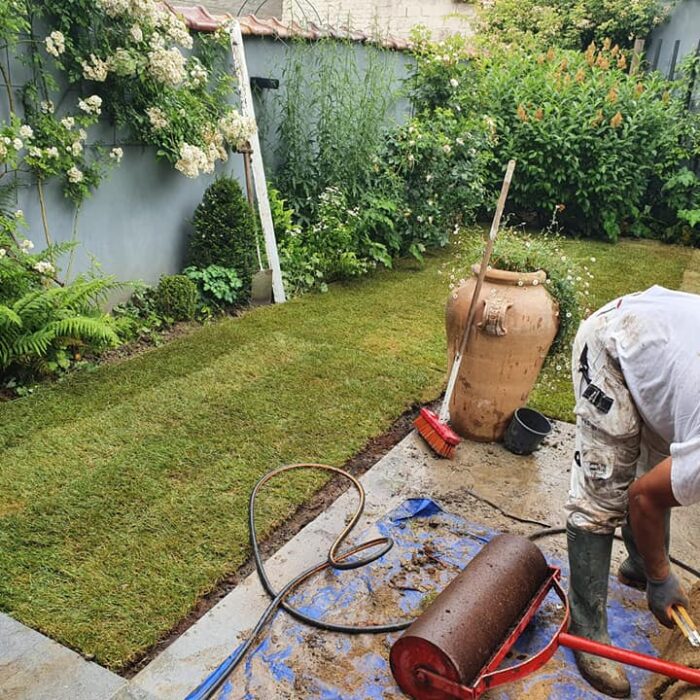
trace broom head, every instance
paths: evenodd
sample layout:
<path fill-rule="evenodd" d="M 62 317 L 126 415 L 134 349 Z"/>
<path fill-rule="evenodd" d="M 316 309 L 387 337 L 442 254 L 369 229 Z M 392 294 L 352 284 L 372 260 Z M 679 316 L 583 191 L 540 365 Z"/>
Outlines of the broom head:
<path fill-rule="evenodd" d="M 447 424 L 440 421 L 438 415 L 426 408 L 422 408 L 414 422 L 414 425 L 419 433 L 428 444 L 439 456 L 450 459 L 454 456 L 455 448 L 462 440 Z"/>

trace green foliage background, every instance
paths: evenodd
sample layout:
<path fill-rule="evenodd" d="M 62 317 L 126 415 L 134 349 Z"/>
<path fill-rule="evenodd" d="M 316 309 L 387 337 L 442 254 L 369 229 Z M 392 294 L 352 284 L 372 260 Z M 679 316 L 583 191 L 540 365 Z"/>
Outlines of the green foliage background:
<path fill-rule="evenodd" d="M 555 45 L 564 48 L 583 51 L 594 41 L 600 44 L 607 39 L 624 48 L 632 48 L 635 38 L 646 38 L 653 27 L 662 23 L 675 3 L 666 3 L 661 0 L 551 0 L 498 0 L 483 8 L 481 15 L 481 32 L 498 40 L 511 44 L 537 43 L 541 46 Z"/>

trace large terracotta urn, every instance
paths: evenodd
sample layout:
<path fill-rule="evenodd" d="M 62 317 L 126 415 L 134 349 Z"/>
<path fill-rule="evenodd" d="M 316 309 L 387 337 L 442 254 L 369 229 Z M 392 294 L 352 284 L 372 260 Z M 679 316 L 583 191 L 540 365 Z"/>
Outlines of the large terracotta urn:
<path fill-rule="evenodd" d="M 502 437 L 515 410 L 526 403 L 558 329 L 558 305 L 547 292 L 545 272 L 522 273 L 488 269 L 478 300 L 476 314 L 449 407 L 451 426 L 463 437 L 479 441 L 497 441 Z M 448 345 L 448 360 L 450 369 L 460 344 L 466 323 L 469 307 L 475 288 L 479 265 L 472 268 L 473 276 L 461 284 L 448 299 L 446 311 L 446 326 Z"/>

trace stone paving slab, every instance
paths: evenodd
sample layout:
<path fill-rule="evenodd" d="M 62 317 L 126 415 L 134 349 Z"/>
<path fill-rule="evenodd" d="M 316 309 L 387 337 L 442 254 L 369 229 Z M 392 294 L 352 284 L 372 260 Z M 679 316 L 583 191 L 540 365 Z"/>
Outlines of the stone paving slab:
<path fill-rule="evenodd" d="M 127 684 L 124 679 L 97 665 L 87 661 L 78 654 L 5 615 L 0 613 L 0 700 L 110 700 L 118 690 Z"/>
<path fill-rule="evenodd" d="M 123 685 L 110 700 L 157 700 L 152 694 L 132 684 Z"/>

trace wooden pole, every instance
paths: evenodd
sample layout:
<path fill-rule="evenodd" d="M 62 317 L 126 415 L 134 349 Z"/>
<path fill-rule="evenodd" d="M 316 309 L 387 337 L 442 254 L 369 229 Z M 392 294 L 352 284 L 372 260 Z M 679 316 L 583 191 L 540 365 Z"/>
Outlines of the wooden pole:
<path fill-rule="evenodd" d="M 633 52 L 630 68 L 630 75 L 634 75 L 638 72 L 640 64 L 641 56 L 644 50 L 645 43 L 645 39 L 641 38 L 637 38 L 634 43 Z"/>
<path fill-rule="evenodd" d="M 247 196 L 249 205 L 254 212 L 255 201 L 251 176 L 251 150 L 247 147 L 242 153 L 244 160 L 244 165 Z M 255 221 L 255 240 L 256 252 L 260 271 L 264 270 L 259 242 L 257 218 Z"/>

